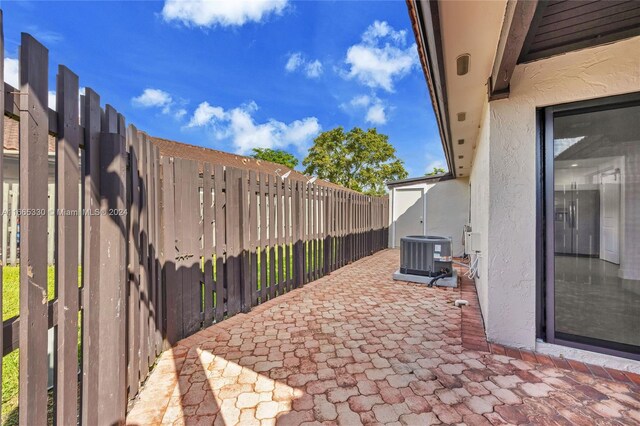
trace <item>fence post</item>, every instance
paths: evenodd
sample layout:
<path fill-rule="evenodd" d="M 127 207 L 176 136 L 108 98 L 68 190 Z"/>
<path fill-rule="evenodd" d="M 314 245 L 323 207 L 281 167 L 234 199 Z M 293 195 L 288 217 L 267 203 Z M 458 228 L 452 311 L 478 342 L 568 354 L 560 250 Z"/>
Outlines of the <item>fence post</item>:
<path fill-rule="evenodd" d="M 21 85 L 20 108 L 20 180 L 22 187 L 20 198 L 20 207 L 35 213 L 21 216 L 20 309 L 22 326 L 19 333 L 20 339 L 20 353 L 19 418 L 20 424 L 31 425 L 45 424 L 47 420 L 48 335 L 47 247 L 47 216 L 38 212 L 47 212 L 47 174 L 42 172 L 48 168 L 48 50 L 28 34 L 23 33 L 21 38 L 20 55 L 20 81 Z"/>

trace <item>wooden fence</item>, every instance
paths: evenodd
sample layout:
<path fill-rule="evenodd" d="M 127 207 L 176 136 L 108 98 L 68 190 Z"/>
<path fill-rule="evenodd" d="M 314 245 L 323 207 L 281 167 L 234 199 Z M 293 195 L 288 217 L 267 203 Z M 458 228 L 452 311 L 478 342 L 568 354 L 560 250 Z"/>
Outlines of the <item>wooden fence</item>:
<path fill-rule="evenodd" d="M 134 398 L 158 356 L 178 340 L 208 326 L 299 287 L 387 246 L 388 199 L 365 196 L 348 190 L 189 160 L 161 156 L 158 148 L 110 105 L 101 107 L 100 96 L 88 86 L 79 101 L 79 78 L 63 65 L 58 68 L 56 84 L 56 112 L 48 108 L 48 50 L 28 34 L 22 34 L 20 50 L 20 89 L 3 84 L 0 105 L 7 116 L 20 121 L 19 144 L 20 164 L 19 209 L 20 315 L 4 321 L 0 341 L 4 356 L 19 349 L 19 423 L 29 426 L 48 423 L 95 425 L 123 423 L 128 399 Z M 55 201 L 50 203 L 47 178 L 48 136 L 55 136 Z M 48 291 L 48 244 L 54 244 L 53 256 L 55 283 L 53 294 Z M 0 184 L 0 205 L 19 191 Z M 55 360 L 53 384 L 47 380 L 51 349 Z M 6 236 L 0 234 L 4 261 L 7 249 Z M 49 218 L 51 203 L 56 207 L 53 222 Z M 53 329 L 54 345 L 48 343 L 49 329 Z M 0 56 L 5 53 L 0 30 Z M 53 241 L 46 229 L 55 227 Z M 5 133 L 0 119 L 0 139 Z M 11 224 L 10 216 L 2 222 Z M 52 402 L 53 414 L 47 410 Z"/>

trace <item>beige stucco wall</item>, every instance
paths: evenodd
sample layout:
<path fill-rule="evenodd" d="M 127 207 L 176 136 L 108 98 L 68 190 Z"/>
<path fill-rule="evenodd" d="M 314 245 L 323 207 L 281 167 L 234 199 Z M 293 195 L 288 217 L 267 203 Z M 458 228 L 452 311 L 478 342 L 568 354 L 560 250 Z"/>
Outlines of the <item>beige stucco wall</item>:
<path fill-rule="evenodd" d="M 533 349 L 535 344 L 536 178 L 536 108 L 552 105 L 640 91 L 640 36 L 612 44 L 600 46 L 517 66 L 512 77 L 510 98 L 491 102 L 480 130 L 471 178 L 472 206 L 472 226 L 484 234 L 483 241 L 487 245 L 481 261 L 486 263 L 487 273 L 477 281 L 489 340 L 508 345 Z"/>
<path fill-rule="evenodd" d="M 489 105 L 485 103 L 481 120 L 481 126 L 475 150 L 470 179 L 470 212 L 472 232 L 479 234 L 481 251 L 477 256 L 479 256 L 478 272 L 476 278 L 476 285 L 481 311 L 486 314 L 489 310 L 488 287 L 488 245 L 489 199 L 489 151 L 490 147 L 489 132 Z M 486 326 L 487 314 L 483 318 Z"/>

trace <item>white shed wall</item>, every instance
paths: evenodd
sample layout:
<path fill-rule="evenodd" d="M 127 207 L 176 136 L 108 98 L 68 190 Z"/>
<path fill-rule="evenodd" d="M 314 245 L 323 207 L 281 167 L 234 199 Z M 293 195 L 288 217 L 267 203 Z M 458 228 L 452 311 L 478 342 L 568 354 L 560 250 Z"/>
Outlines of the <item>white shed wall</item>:
<path fill-rule="evenodd" d="M 391 213 L 391 220 L 389 244 L 392 249 L 396 246 L 395 242 L 399 238 L 396 234 L 396 226 L 399 216 L 397 207 L 400 203 L 399 197 L 403 196 L 403 190 L 410 189 L 423 189 L 423 234 L 443 236 L 452 238 L 454 257 L 463 255 L 462 234 L 463 226 L 468 223 L 469 211 L 469 181 L 465 178 L 460 178 L 433 183 L 422 183 L 405 185 L 401 187 L 392 188 L 390 192 Z"/>

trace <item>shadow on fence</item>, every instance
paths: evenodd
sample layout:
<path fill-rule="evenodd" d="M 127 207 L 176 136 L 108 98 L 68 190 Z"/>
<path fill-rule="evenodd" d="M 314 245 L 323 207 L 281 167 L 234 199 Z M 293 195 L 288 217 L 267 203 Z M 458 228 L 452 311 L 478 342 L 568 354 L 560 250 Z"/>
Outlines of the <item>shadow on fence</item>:
<path fill-rule="evenodd" d="M 135 397 L 161 352 L 200 330 L 288 292 L 387 246 L 388 198 L 369 197 L 349 190 L 191 160 L 162 156 L 158 148 L 110 105 L 101 107 L 99 95 L 89 88 L 79 95 L 79 78 L 63 65 L 58 68 L 56 112 L 48 108 L 48 50 L 28 34 L 22 34 L 20 52 L 21 91 L 4 84 L 0 102 L 6 116 L 19 121 L 20 185 L 20 209 L 26 211 L 48 211 L 47 169 L 51 155 L 55 155 L 55 298 L 48 302 L 47 277 L 47 216 L 34 213 L 21 218 L 20 259 L 20 316 L 4 321 L 0 341 L 4 355 L 20 349 L 19 422 L 25 424 L 120 424 L 125 421 L 128 401 Z M 54 382 L 48 382 L 50 350 L 54 356 Z M 55 336 L 52 346 L 47 337 L 51 328 Z M 83 196 L 78 201 L 78 182 Z M 0 52 L 5 52 L 0 35 Z M 0 206 L 4 194 L 0 185 Z"/>

